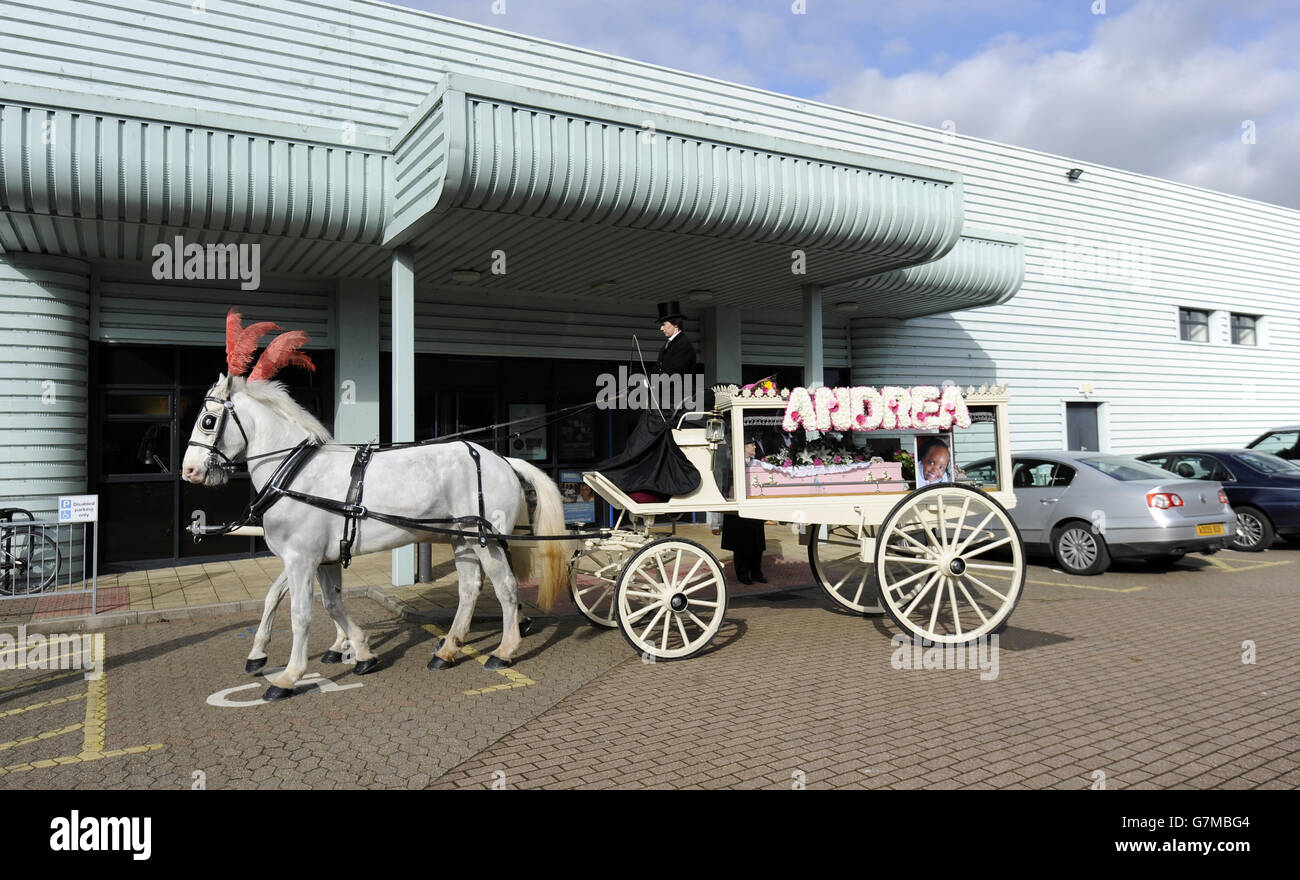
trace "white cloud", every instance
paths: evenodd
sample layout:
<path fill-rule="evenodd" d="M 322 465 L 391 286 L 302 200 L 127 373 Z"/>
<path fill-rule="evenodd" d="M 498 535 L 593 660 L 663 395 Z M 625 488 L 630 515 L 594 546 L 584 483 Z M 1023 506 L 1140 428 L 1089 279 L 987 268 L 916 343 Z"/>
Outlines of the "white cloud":
<path fill-rule="evenodd" d="M 1300 144 L 1300 73 L 1293 61 L 1300 24 L 1274 21 L 1265 36 L 1233 43 L 1205 0 L 1174 2 L 1151 0 L 1099 21 L 1088 46 L 1076 51 L 1050 51 L 1050 37 L 1023 38 L 1009 33 L 987 43 L 981 50 L 941 72 L 915 72 L 893 77 L 868 68 L 820 96 L 827 102 L 936 127 L 948 118 L 955 121 L 958 132 L 1172 179 L 1300 208 L 1300 177 L 1293 168 Z M 1255 121 L 1256 144 L 1242 144 L 1242 121 Z M 1257 9 L 1261 4 L 1243 0 L 1238 8 Z"/>

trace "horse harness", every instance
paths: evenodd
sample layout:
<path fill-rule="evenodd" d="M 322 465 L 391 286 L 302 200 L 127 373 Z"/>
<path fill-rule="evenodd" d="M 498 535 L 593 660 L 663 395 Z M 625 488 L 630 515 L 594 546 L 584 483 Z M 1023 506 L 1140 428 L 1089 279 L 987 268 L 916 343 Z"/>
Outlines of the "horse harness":
<path fill-rule="evenodd" d="M 307 437 L 293 448 L 244 457 L 246 461 L 288 453 L 278 466 L 270 479 L 255 496 L 240 519 L 220 526 L 192 526 L 190 530 L 196 543 L 203 537 L 226 534 L 240 527 L 261 525 L 263 515 L 283 496 L 317 508 L 341 514 L 345 520 L 343 535 L 339 543 L 340 562 L 346 568 L 350 563 L 360 520 L 369 518 L 402 528 L 477 540 L 480 547 L 486 547 L 493 534 L 502 548 L 508 550 L 507 540 L 485 516 L 481 454 L 469 441 L 461 440 L 475 466 L 478 514 L 445 518 L 415 518 L 369 510 L 363 503 L 365 473 L 375 452 L 426 445 L 426 441 L 380 446 L 374 443 L 357 446 L 351 467 L 349 487 L 344 501 L 316 496 L 290 488 L 290 484 L 323 445 Z M 218 449 L 227 419 L 231 419 L 242 434 L 247 451 L 248 437 L 231 400 L 207 396 L 205 400 L 222 405 L 220 417 L 209 429 L 214 431 L 213 445 L 191 440 L 189 444 L 210 450 L 206 466 L 232 472 L 238 463 Z M 605 532 L 588 534 L 578 533 L 551 536 L 512 534 L 509 540 L 565 540 L 588 537 L 603 537 Z M 217 418 L 211 412 L 201 418 Z M 445 528 L 452 524 L 463 528 Z M 516 474 L 524 488 L 523 478 Z"/>

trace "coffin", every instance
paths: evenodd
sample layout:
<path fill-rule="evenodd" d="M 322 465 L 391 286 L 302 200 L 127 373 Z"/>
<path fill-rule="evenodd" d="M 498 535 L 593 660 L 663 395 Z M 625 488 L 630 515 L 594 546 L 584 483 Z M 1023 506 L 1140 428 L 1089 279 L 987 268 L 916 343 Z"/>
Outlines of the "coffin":
<path fill-rule="evenodd" d="M 793 468 L 783 468 L 764 463 L 752 462 L 746 466 L 747 497 L 805 496 L 810 495 L 856 495 L 907 491 L 911 486 L 903 479 L 901 462 L 873 462 L 819 467 L 809 466 Z"/>

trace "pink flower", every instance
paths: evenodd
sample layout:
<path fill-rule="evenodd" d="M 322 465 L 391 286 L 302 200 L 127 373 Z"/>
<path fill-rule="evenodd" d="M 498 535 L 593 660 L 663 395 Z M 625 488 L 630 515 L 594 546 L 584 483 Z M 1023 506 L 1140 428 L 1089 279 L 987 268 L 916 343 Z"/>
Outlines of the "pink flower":
<path fill-rule="evenodd" d="M 820 458 L 813 458 L 813 465 L 820 466 L 824 464 L 823 460 Z"/>
<path fill-rule="evenodd" d="M 788 467 L 792 466 L 794 464 L 793 463 L 791 459 L 787 459 L 783 462 L 783 466 Z"/>
<path fill-rule="evenodd" d="M 833 459 L 834 463 L 839 464 L 843 462 L 843 458 L 839 455 L 835 455 Z"/>

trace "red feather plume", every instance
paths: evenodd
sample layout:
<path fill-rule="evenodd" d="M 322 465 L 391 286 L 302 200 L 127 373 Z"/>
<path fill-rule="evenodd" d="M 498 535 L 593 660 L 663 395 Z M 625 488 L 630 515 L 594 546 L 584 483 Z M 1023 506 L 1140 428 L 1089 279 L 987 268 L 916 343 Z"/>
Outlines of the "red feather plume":
<path fill-rule="evenodd" d="M 239 376 L 247 372 L 252 361 L 252 357 L 262 336 L 282 329 L 273 322 L 259 322 L 246 327 L 242 327 L 242 316 L 233 306 L 228 313 L 226 321 L 226 348 L 228 372 L 232 376 Z"/>
<path fill-rule="evenodd" d="M 281 369 L 287 366 L 300 366 L 314 371 L 315 367 L 309 356 L 299 349 L 310 342 L 308 334 L 303 331 L 288 331 L 277 336 L 266 348 L 248 377 L 249 381 L 262 381 L 270 379 Z"/>

